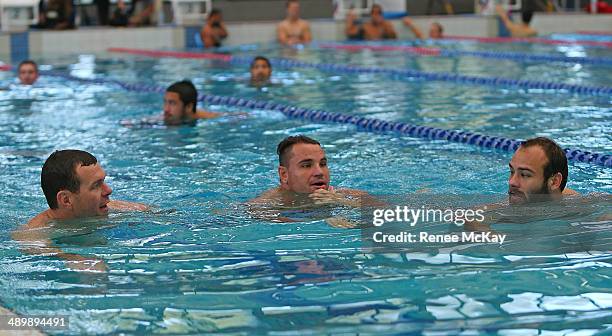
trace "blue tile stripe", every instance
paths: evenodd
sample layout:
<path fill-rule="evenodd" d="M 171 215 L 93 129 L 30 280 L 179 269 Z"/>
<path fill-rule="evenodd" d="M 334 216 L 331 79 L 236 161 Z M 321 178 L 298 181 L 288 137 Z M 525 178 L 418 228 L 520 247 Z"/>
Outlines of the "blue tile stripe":
<path fill-rule="evenodd" d="M 10 33 L 10 49 L 11 63 L 15 64 L 21 62 L 21 61 L 29 58 L 29 34 L 26 30 L 26 32 L 16 33 Z"/>

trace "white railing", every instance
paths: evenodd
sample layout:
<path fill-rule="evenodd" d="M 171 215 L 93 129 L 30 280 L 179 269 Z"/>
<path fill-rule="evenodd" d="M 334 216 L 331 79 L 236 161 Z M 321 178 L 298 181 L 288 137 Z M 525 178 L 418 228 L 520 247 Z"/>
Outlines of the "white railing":
<path fill-rule="evenodd" d="M 495 8 L 497 4 L 502 4 L 505 10 L 519 11 L 522 7 L 522 0 L 500 0 L 502 1 L 496 0 L 475 0 L 475 11 L 477 14 L 488 15 L 495 15 Z"/>
<path fill-rule="evenodd" d="M 360 17 L 369 14 L 371 10 L 374 0 L 334 0 L 334 19 L 339 20 L 344 20 L 351 9 L 354 14 Z"/>
<path fill-rule="evenodd" d="M 38 8 L 39 0 L 0 0 L 0 31 L 9 31 L 15 29 L 26 29 L 31 24 L 36 24 L 38 21 Z"/>
<path fill-rule="evenodd" d="M 212 0 L 162 0 L 165 2 L 169 2 L 171 5 L 173 18 L 172 22 L 177 25 L 192 24 L 203 24 L 212 9 Z"/>

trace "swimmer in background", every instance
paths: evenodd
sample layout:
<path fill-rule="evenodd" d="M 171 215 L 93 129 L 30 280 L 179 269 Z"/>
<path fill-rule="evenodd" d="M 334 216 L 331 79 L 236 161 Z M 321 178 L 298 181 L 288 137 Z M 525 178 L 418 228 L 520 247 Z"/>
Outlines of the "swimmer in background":
<path fill-rule="evenodd" d="M 434 22 L 430 24 L 429 33 L 429 39 L 439 39 L 443 38 L 443 33 L 444 29 L 442 25 L 438 22 Z M 417 27 L 409 17 L 405 17 L 402 21 L 404 25 L 410 29 L 417 39 L 423 40 L 425 37 L 421 30 Z"/>
<path fill-rule="evenodd" d="M 222 116 L 221 113 L 210 112 L 202 110 L 196 109 L 198 93 L 193 83 L 187 79 L 179 82 L 174 83 L 167 88 L 164 96 L 163 105 L 163 120 L 165 125 L 172 126 L 187 124 L 195 124 L 196 120 L 201 119 L 210 119 Z"/>
<path fill-rule="evenodd" d="M 510 32 L 511 36 L 516 38 L 533 37 L 537 36 L 538 32 L 529 25 L 533 16 L 533 11 L 523 10 L 521 13 L 522 23 L 519 24 L 515 23 L 510 19 L 502 6 L 498 4 L 496 7 L 496 11 L 506 28 Z"/>
<path fill-rule="evenodd" d="M 49 230 L 49 222 L 94 217 L 106 217 L 110 210 L 121 211 L 147 211 L 150 207 L 144 204 L 114 200 L 109 200 L 113 190 L 105 183 L 106 173 L 97 160 L 92 154 L 79 150 L 63 150 L 52 153 L 42 166 L 41 179 L 41 187 L 47 201 L 49 208 L 33 218 L 26 224 L 12 233 L 13 238 L 25 245 L 24 251 L 31 254 L 53 253 L 56 257 L 66 260 L 71 268 L 103 271 L 107 269 L 104 261 L 91 257 L 85 257 L 77 254 L 67 253 L 54 246 L 51 240 Z"/>
<path fill-rule="evenodd" d="M 277 38 L 279 43 L 283 45 L 291 46 L 299 44 L 306 44 L 311 42 L 312 38 L 309 22 L 300 18 L 300 5 L 298 0 L 288 0 L 286 4 L 286 18 L 277 25 Z"/>
<path fill-rule="evenodd" d="M 18 77 L 21 85 L 33 85 L 37 80 L 39 76 L 38 67 L 34 61 L 30 60 L 24 60 L 19 64 L 18 69 Z"/>
<path fill-rule="evenodd" d="M 384 19 L 382 6 L 378 4 L 374 4 L 371 9 L 370 20 L 361 26 L 357 24 L 355 15 L 352 10 L 348 13 L 345 25 L 345 33 L 349 39 L 379 40 L 386 39 L 397 39 L 397 34 L 392 24 L 388 21 Z"/>
<path fill-rule="evenodd" d="M 281 222 L 294 222 L 297 220 L 279 216 L 282 210 L 315 208 L 325 205 L 337 205 L 355 208 L 361 207 L 362 203 L 366 205 L 380 205 L 381 203 L 365 192 L 353 189 L 336 189 L 330 185 L 330 174 L 325 153 L 319 142 L 304 135 L 290 136 L 279 143 L 277 150 L 279 158 L 278 174 L 280 183 L 278 187 L 269 190 L 248 202 L 255 217 Z M 355 227 L 344 218 L 335 217 L 326 219 L 330 225 L 340 227 Z"/>
<path fill-rule="evenodd" d="M 123 126 L 130 127 L 146 126 L 148 127 L 163 126 L 195 125 L 198 119 L 210 119 L 222 117 L 229 114 L 212 112 L 207 111 L 196 108 L 198 95 L 197 90 L 192 82 L 188 80 L 183 80 L 172 84 L 166 90 L 163 100 L 163 114 L 152 117 L 147 117 L 140 120 L 123 120 L 119 123 Z M 241 113 L 235 113 L 235 115 L 242 116 L 249 115 L 243 112 Z"/>
<path fill-rule="evenodd" d="M 260 56 L 256 56 L 252 61 L 250 65 L 250 81 L 251 85 L 256 86 L 262 86 L 270 83 L 270 80 L 272 72 L 272 68 L 270 62 L 266 57 Z"/>

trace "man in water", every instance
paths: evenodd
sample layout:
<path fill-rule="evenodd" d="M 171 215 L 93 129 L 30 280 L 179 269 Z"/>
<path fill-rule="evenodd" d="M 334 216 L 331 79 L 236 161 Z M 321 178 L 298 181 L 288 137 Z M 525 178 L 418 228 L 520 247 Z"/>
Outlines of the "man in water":
<path fill-rule="evenodd" d="M 250 80 L 251 84 L 257 86 L 266 84 L 270 81 L 271 73 L 272 75 L 272 70 L 270 62 L 266 57 L 260 56 L 256 56 L 251 63 L 250 68 Z"/>
<path fill-rule="evenodd" d="M 523 142 L 514 154 L 509 164 L 510 172 L 508 183 L 508 205 L 517 206 L 562 199 L 567 196 L 578 195 L 576 191 L 566 188 L 568 177 L 568 165 L 565 153 L 561 147 L 550 139 L 543 137 L 536 137 Z M 484 222 L 466 222 L 464 229 L 474 231 L 490 231 L 489 223 Z M 507 204 L 500 203 L 486 205 L 485 208 L 489 210 L 506 208 Z M 508 211 L 514 211 L 509 206 Z M 513 215 L 511 212 L 505 215 Z"/>
<path fill-rule="evenodd" d="M 223 114 L 196 109 L 198 93 L 193 83 L 187 80 L 185 80 L 174 83 L 167 88 L 164 96 L 163 107 L 163 120 L 166 125 L 173 126 L 185 124 L 194 124 L 197 119 L 208 119 L 220 117 Z"/>
<path fill-rule="evenodd" d="M 38 68 L 35 62 L 31 60 L 24 60 L 19 64 L 18 69 L 18 76 L 19 80 L 22 85 L 32 85 L 35 83 L 39 76 Z"/>
<path fill-rule="evenodd" d="M 509 18 L 501 5 L 496 5 L 496 11 L 506 28 L 510 33 L 512 37 L 522 38 L 527 37 L 533 37 L 537 36 L 537 31 L 531 27 L 530 28 L 530 23 L 533 16 L 533 11 L 525 10 L 521 12 L 522 19 L 522 23 L 518 24 L 513 22 Z"/>
<path fill-rule="evenodd" d="M 280 44 L 289 46 L 293 45 L 310 43 L 312 39 L 310 27 L 309 23 L 307 21 L 300 18 L 300 6 L 298 0 L 288 0 L 286 4 L 286 12 L 287 14 L 286 19 L 279 23 L 277 27 L 277 38 Z"/>
<path fill-rule="evenodd" d="M 429 33 L 429 39 L 439 39 L 443 38 L 443 32 L 444 30 L 442 25 L 438 22 L 434 22 L 430 24 Z M 421 30 L 414 24 L 410 18 L 406 17 L 403 20 L 404 25 L 410 29 L 413 33 L 417 39 L 424 39 L 425 37 Z"/>
<path fill-rule="evenodd" d="M 510 172 L 508 191 L 509 198 L 508 199 L 510 204 L 522 204 L 539 200 L 553 200 L 562 198 L 563 195 L 575 195 L 578 193 L 565 187 L 568 179 L 568 165 L 565 153 L 561 147 L 553 141 L 544 137 L 537 137 L 526 141 L 519 147 L 513 156 L 509 164 Z"/>
<path fill-rule="evenodd" d="M 41 178 L 41 187 L 47 201 L 49 208 L 36 216 L 25 225 L 13 233 L 13 239 L 35 246 L 25 249 L 30 253 L 54 253 L 60 258 L 67 260 L 73 268 L 102 270 L 106 268 L 105 264 L 100 260 L 65 252 L 58 248 L 53 246 L 48 235 L 44 233 L 50 221 L 64 221 L 68 220 L 108 216 L 109 210 L 138 211 L 145 211 L 150 208 L 144 204 L 122 201 L 110 200 L 112 190 L 105 181 L 106 173 L 93 155 L 87 152 L 79 150 L 60 150 L 51 154 L 42 167 Z"/>
<path fill-rule="evenodd" d="M 280 183 L 278 187 L 269 190 L 249 202 L 250 205 L 278 207 L 278 210 L 302 209 L 315 207 L 323 205 L 338 205 L 356 208 L 361 206 L 363 202 L 374 205 L 380 203 L 363 191 L 352 189 L 336 189 L 330 186 L 330 174 L 325 153 L 319 142 L 304 135 L 290 136 L 279 143 L 277 150 L 279 158 L 278 174 Z M 281 217 L 278 211 L 267 212 L 256 212 L 257 217 L 287 222 L 296 221 L 290 218 Z M 342 218 L 334 217 L 326 220 L 330 225 L 342 227 L 352 227 L 353 224 Z"/>

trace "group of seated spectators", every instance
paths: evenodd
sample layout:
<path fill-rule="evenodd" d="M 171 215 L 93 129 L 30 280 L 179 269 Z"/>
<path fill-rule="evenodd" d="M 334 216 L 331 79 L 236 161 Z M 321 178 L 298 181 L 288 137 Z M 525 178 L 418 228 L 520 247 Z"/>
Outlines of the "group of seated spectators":
<path fill-rule="evenodd" d="M 392 23 L 384 18 L 382 5 L 374 4 L 371 9 L 369 20 L 362 23 L 351 9 L 347 15 L 345 22 L 345 33 L 348 40 L 373 40 L 396 39 L 398 35 Z M 277 41 L 283 45 L 307 44 L 312 41 L 312 36 L 309 22 L 300 18 L 299 0 L 288 0 L 286 7 L 286 18 L 277 25 Z M 221 46 L 221 42 L 229 35 L 219 10 L 212 10 L 206 23 L 199 34 L 205 48 Z M 496 10 L 502 22 L 512 37 L 529 37 L 537 35 L 537 31 L 530 27 L 530 22 L 533 15 L 533 11 L 522 11 L 522 23 L 514 23 L 507 15 L 502 6 L 498 5 Z M 401 21 L 414 35 L 418 39 L 438 39 L 444 37 L 444 27 L 438 22 L 431 23 L 427 38 L 408 16 Z"/>
<path fill-rule="evenodd" d="M 127 7 L 123 0 L 118 0 L 116 8 L 109 18 L 109 0 L 96 0 L 98 11 L 99 21 L 102 25 L 123 26 L 140 26 L 152 24 L 152 19 L 154 11 L 154 0 L 132 0 L 131 7 Z M 361 23 L 353 11 L 349 11 L 345 23 L 345 33 L 347 38 L 351 40 L 372 40 L 397 39 L 397 33 L 392 23 L 384 18 L 382 5 L 374 4 L 371 9 L 369 20 Z M 277 25 L 277 39 L 279 43 L 286 45 L 305 44 L 311 42 L 312 36 L 309 22 L 300 17 L 300 5 L 298 0 L 288 0 L 286 6 L 286 18 Z M 71 0 L 41 0 L 39 23 L 35 28 L 52 29 L 67 29 L 74 28 L 74 7 Z M 220 10 L 212 8 L 205 23 L 200 32 L 200 37 L 204 48 L 220 47 L 223 40 L 229 36 Z M 536 31 L 530 26 L 533 11 L 523 11 L 522 16 L 522 23 L 515 23 L 511 21 L 502 7 L 497 5 L 497 13 L 508 31 L 514 37 L 528 37 L 537 35 Z M 444 29 L 439 22 L 434 22 L 430 25 L 428 37 L 432 39 L 443 38 Z M 410 18 L 406 17 L 401 21 L 414 35 L 418 39 L 426 38 L 422 31 L 416 26 Z"/>
<path fill-rule="evenodd" d="M 116 7 L 109 16 L 110 6 L 110 0 L 94 0 L 97 8 L 98 22 L 100 25 L 121 26 L 143 26 L 153 24 L 154 4 L 154 0 L 132 0 L 129 8 L 123 0 L 117 0 Z M 39 5 L 39 12 L 38 23 L 31 28 L 62 30 L 75 28 L 76 8 L 72 0 L 40 0 Z"/>

